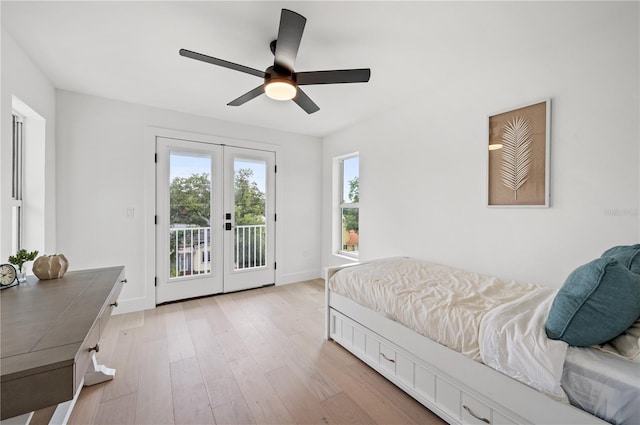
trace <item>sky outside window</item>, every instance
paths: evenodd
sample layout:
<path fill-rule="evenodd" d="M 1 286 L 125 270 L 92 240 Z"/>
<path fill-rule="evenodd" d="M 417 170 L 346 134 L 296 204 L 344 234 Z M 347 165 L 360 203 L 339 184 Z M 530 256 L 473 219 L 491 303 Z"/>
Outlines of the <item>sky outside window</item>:
<path fill-rule="evenodd" d="M 172 152 L 170 156 L 170 181 L 177 177 L 188 178 L 195 174 L 207 174 L 210 178 L 211 170 L 211 164 L 209 155 L 198 156 L 194 153 L 184 154 Z M 234 165 L 234 173 L 241 169 L 250 169 L 254 172 L 251 181 L 255 182 L 260 190 L 265 194 L 266 180 L 265 164 L 264 161 L 253 161 L 249 159 L 242 158 L 236 158 Z"/>
<path fill-rule="evenodd" d="M 343 160 L 343 202 L 350 202 L 349 197 L 349 192 L 350 188 L 349 183 L 355 177 L 359 177 L 359 156 L 354 157 Z"/>
<path fill-rule="evenodd" d="M 211 159 L 209 155 L 197 156 L 193 153 L 186 154 L 174 153 L 172 152 L 170 156 L 170 181 L 173 181 L 176 177 L 187 178 L 195 174 L 207 174 L 210 178 L 211 170 Z"/>

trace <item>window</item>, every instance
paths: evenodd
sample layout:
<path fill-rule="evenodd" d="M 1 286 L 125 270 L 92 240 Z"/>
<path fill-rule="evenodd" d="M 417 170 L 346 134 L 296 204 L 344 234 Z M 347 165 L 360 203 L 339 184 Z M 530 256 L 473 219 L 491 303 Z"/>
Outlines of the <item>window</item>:
<path fill-rule="evenodd" d="M 339 253 L 351 256 L 358 256 L 359 250 L 359 157 L 357 154 L 341 158 L 339 162 L 340 175 L 339 202 L 340 212 L 339 216 L 340 222 L 339 226 L 341 230 Z"/>
<path fill-rule="evenodd" d="M 23 158 L 23 146 L 24 142 L 23 123 L 23 118 L 13 113 L 12 164 L 12 225 L 11 248 L 12 252 L 16 252 L 22 248 L 23 200 L 23 169 L 24 165 Z"/>
<path fill-rule="evenodd" d="M 4 247 L 11 255 L 20 249 L 44 251 L 46 246 L 45 239 L 54 241 L 54 233 L 51 227 L 45 226 L 46 219 L 45 212 L 53 210 L 53 206 L 45 204 L 45 193 L 54 187 L 52 164 L 44 162 L 46 154 L 53 155 L 50 147 L 46 143 L 46 120 L 33 109 L 16 97 L 12 96 L 11 106 L 12 120 L 12 137 L 10 150 L 6 155 L 11 158 L 11 165 L 7 164 L 7 193 L 7 214 L 1 217 L 2 227 L 7 229 L 6 236 L 3 232 Z M 50 175 L 48 180 L 45 175 Z"/>

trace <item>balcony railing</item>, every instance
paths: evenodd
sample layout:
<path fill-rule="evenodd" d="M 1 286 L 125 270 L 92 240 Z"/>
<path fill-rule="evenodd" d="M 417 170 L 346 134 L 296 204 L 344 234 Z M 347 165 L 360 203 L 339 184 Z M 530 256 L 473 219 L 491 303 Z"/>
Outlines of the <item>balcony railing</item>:
<path fill-rule="evenodd" d="M 170 278 L 208 274 L 212 272 L 211 254 L 212 250 L 211 227 L 184 227 L 184 228 L 170 228 Z M 233 250 L 235 270 L 243 270 L 264 267 L 266 263 L 266 225 L 242 225 L 234 227 L 234 243 Z"/>
<path fill-rule="evenodd" d="M 234 258 L 235 270 L 249 269 L 266 266 L 266 225 L 261 225 L 247 225 L 235 226 L 234 231 L 234 242 L 235 240 Z"/>

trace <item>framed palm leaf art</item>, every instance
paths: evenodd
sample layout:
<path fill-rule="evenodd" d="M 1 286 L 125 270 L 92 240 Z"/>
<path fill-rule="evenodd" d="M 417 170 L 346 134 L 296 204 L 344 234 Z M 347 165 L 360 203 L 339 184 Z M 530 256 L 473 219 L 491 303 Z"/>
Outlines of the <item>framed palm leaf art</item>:
<path fill-rule="evenodd" d="M 488 145 L 488 206 L 543 207 L 549 207 L 549 168 L 550 146 L 550 98 L 489 116 Z"/>

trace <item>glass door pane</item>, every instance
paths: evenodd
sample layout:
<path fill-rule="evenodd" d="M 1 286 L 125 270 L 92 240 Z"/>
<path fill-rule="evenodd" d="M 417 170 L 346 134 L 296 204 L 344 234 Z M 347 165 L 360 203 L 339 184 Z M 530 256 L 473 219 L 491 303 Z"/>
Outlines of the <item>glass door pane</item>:
<path fill-rule="evenodd" d="M 176 279 L 196 275 L 208 274 L 212 272 L 211 253 L 212 248 L 211 233 L 211 193 L 212 189 L 211 172 L 211 156 L 206 154 L 171 151 L 169 161 L 170 186 L 169 239 L 169 279 Z"/>
<path fill-rule="evenodd" d="M 234 234 L 234 270 L 244 270 L 265 267 L 267 260 L 267 239 L 265 215 L 266 211 L 266 161 L 236 157 L 234 161 L 234 215 L 235 219 Z"/>

